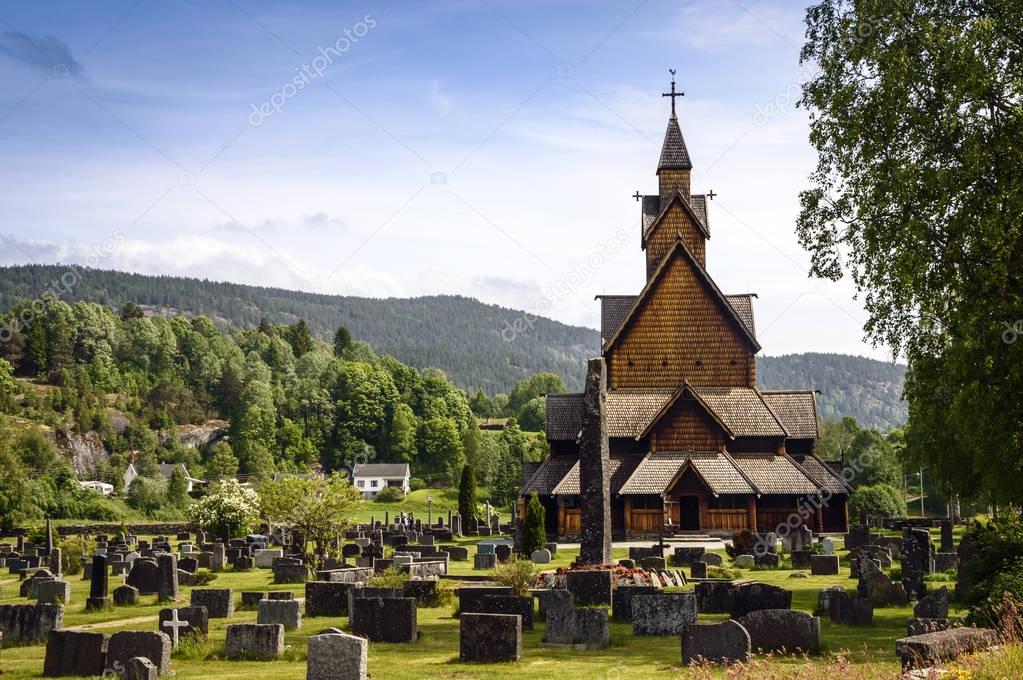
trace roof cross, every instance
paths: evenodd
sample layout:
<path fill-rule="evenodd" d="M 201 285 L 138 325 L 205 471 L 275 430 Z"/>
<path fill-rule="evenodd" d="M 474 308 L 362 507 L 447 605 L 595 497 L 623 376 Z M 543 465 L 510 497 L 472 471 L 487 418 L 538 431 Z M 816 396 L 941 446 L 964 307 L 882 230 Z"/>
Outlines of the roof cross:
<path fill-rule="evenodd" d="M 676 83 L 675 79 L 676 69 L 668 69 L 672 76 L 671 85 L 671 91 L 668 93 L 662 93 L 662 97 L 671 97 L 671 114 L 673 118 L 676 117 L 676 104 L 675 99 L 678 97 L 684 96 L 684 92 L 676 92 L 675 87 Z"/>
<path fill-rule="evenodd" d="M 632 196 L 637 202 L 641 200 L 642 197 L 639 191 L 637 190 L 633 196 Z"/>
<path fill-rule="evenodd" d="M 712 189 L 710 189 L 707 195 L 710 200 L 713 200 L 714 198 L 717 194 Z"/>

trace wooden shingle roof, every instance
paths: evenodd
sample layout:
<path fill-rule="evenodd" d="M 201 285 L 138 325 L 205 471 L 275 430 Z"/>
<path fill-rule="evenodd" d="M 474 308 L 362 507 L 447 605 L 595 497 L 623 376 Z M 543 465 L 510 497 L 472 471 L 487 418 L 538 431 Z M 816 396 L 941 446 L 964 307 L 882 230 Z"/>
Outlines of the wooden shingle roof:
<path fill-rule="evenodd" d="M 713 415 L 727 427 L 733 437 L 785 437 L 789 434 L 755 388 L 739 387 L 695 387 L 690 385 L 689 388 L 713 411 Z"/>
<path fill-rule="evenodd" d="M 694 212 L 706 228 L 708 235 L 709 233 L 709 217 L 707 209 L 707 199 L 706 195 L 701 194 L 691 195 L 691 204 Z"/>
<path fill-rule="evenodd" d="M 688 465 L 700 476 L 713 494 L 748 494 L 757 492 L 733 464 L 726 454 L 719 452 L 655 452 L 646 455 L 619 492 L 623 495 L 664 494 Z"/>
<path fill-rule="evenodd" d="M 794 459 L 811 478 L 815 480 L 822 489 L 833 494 L 852 494 L 853 488 L 839 476 L 832 467 L 813 454 L 807 454 Z"/>
<path fill-rule="evenodd" d="M 657 169 L 659 174 L 662 169 L 675 169 L 692 170 L 692 164 L 676 117 L 672 116 L 669 120 Z"/>
<path fill-rule="evenodd" d="M 622 438 L 637 437 L 675 392 L 669 388 L 634 388 L 608 391 L 606 402 L 607 435 L 612 438 Z M 548 441 L 576 441 L 580 433 L 583 407 L 583 395 L 578 393 L 547 394 L 546 420 L 546 433 Z"/>
<path fill-rule="evenodd" d="M 610 494 L 619 494 L 623 485 L 628 480 L 642 460 L 638 455 L 611 455 L 610 460 L 611 465 Z M 580 491 L 579 463 L 577 462 L 554 490 L 553 495 L 578 495 Z"/>
<path fill-rule="evenodd" d="M 698 229 L 706 239 L 710 239 L 710 234 L 708 226 L 705 221 L 706 214 L 702 217 L 697 213 L 687 197 L 682 194 L 680 190 L 676 188 L 666 199 L 659 202 L 660 209 L 658 213 L 644 230 L 641 246 L 646 248 L 646 239 L 656 226 L 660 222 L 666 217 L 672 205 L 677 203 L 686 212 L 690 215 L 695 222 Z"/>
<path fill-rule="evenodd" d="M 634 295 L 598 295 L 601 305 L 601 338 L 602 342 L 611 337 L 619 327 L 638 297 Z"/>
<path fill-rule="evenodd" d="M 754 353 L 762 349 L 751 329 L 747 326 L 704 268 L 699 262 L 682 239 L 678 239 L 672 249 L 663 257 L 657 269 L 650 277 L 645 287 L 635 301 L 621 324 L 611 337 L 604 342 L 603 353 L 607 352 L 621 336 L 622 332 L 636 316 L 644 301 L 656 287 L 659 281 L 669 267 L 669 263 L 676 257 L 683 257 L 687 258 L 697 275 L 707 286 L 712 296 L 718 300 L 727 317 L 731 318 L 735 325 L 751 347 Z"/>
<path fill-rule="evenodd" d="M 520 495 L 527 496 L 534 492 L 540 495 L 551 495 L 554 490 L 578 461 L 578 456 L 555 455 L 550 457 L 542 463 L 533 476 L 520 490 Z"/>
<path fill-rule="evenodd" d="M 732 458 L 737 466 L 763 495 L 775 495 L 815 494 L 819 492 L 819 485 L 812 479 L 789 456 L 770 454 L 732 454 Z"/>
<path fill-rule="evenodd" d="M 815 439 L 819 437 L 819 433 L 815 399 L 815 393 L 811 390 L 794 391 L 771 390 L 762 392 L 763 398 L 782 422 L 792 438 L 805 439 Z"/>
<path fill-rule="evenodd" d="M 757 294 L 728 294 L 724 297 L 732 306 L 736 313 L 754 336 L 756 335 L 752 299 Z"/>

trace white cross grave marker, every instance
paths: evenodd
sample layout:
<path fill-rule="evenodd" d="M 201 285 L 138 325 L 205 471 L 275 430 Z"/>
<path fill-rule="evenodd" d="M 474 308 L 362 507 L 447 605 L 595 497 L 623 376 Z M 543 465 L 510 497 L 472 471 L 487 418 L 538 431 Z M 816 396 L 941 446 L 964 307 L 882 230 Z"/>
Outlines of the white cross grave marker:
<path fill-rule="evenodd" d="M 187 621 L 179 620 L 177 609 L 171 609 L 171 620 L 162 622 L 162 626 L 170 628 L 172 632 L 172 648 L 177 649 L 179 641 L 179 628 L 186 628 L 190 625 Z"/>

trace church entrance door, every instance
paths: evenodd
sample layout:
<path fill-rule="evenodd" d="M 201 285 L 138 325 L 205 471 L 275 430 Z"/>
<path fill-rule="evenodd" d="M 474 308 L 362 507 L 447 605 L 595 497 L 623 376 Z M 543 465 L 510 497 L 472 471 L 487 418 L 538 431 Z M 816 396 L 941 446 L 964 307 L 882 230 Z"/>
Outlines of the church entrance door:
<path fill-rule="evenodd" d="M 680 514 L 679 521 L 680 529 L 684 531 L 698 531 L 700 526 L 699 497 L 690 495 L 680 496 L 679 503 Z"/>

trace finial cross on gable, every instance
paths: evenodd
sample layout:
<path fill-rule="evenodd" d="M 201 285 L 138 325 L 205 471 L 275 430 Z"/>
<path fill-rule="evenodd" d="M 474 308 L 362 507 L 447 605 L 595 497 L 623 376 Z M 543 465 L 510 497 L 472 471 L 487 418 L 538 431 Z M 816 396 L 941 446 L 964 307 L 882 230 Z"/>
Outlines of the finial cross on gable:
<path fill-rule="evenodd" d="M 633 196 L 632 196 L 637 202 L 641 200 L 642 197 L 639 191 L 637 190 Z"/>
<path fill-rule="evenodd" d="M 717 194 L 712 189 L 710 189 L 707 195 L 710 200 L 713 200 L 714 198 Z"/>
<path fill-rule="evenodd" d="M 684 92 L 676 92 L 676 83 L 675 79 L 676 69 L 668 69 L 672 76 L 671 85 L 671 91 L 667 93 L 662 93 L 662 97 L 671 97 L 671 114 L 673 118 L 676 117 L 676 98 L 684 96 Z"/>

